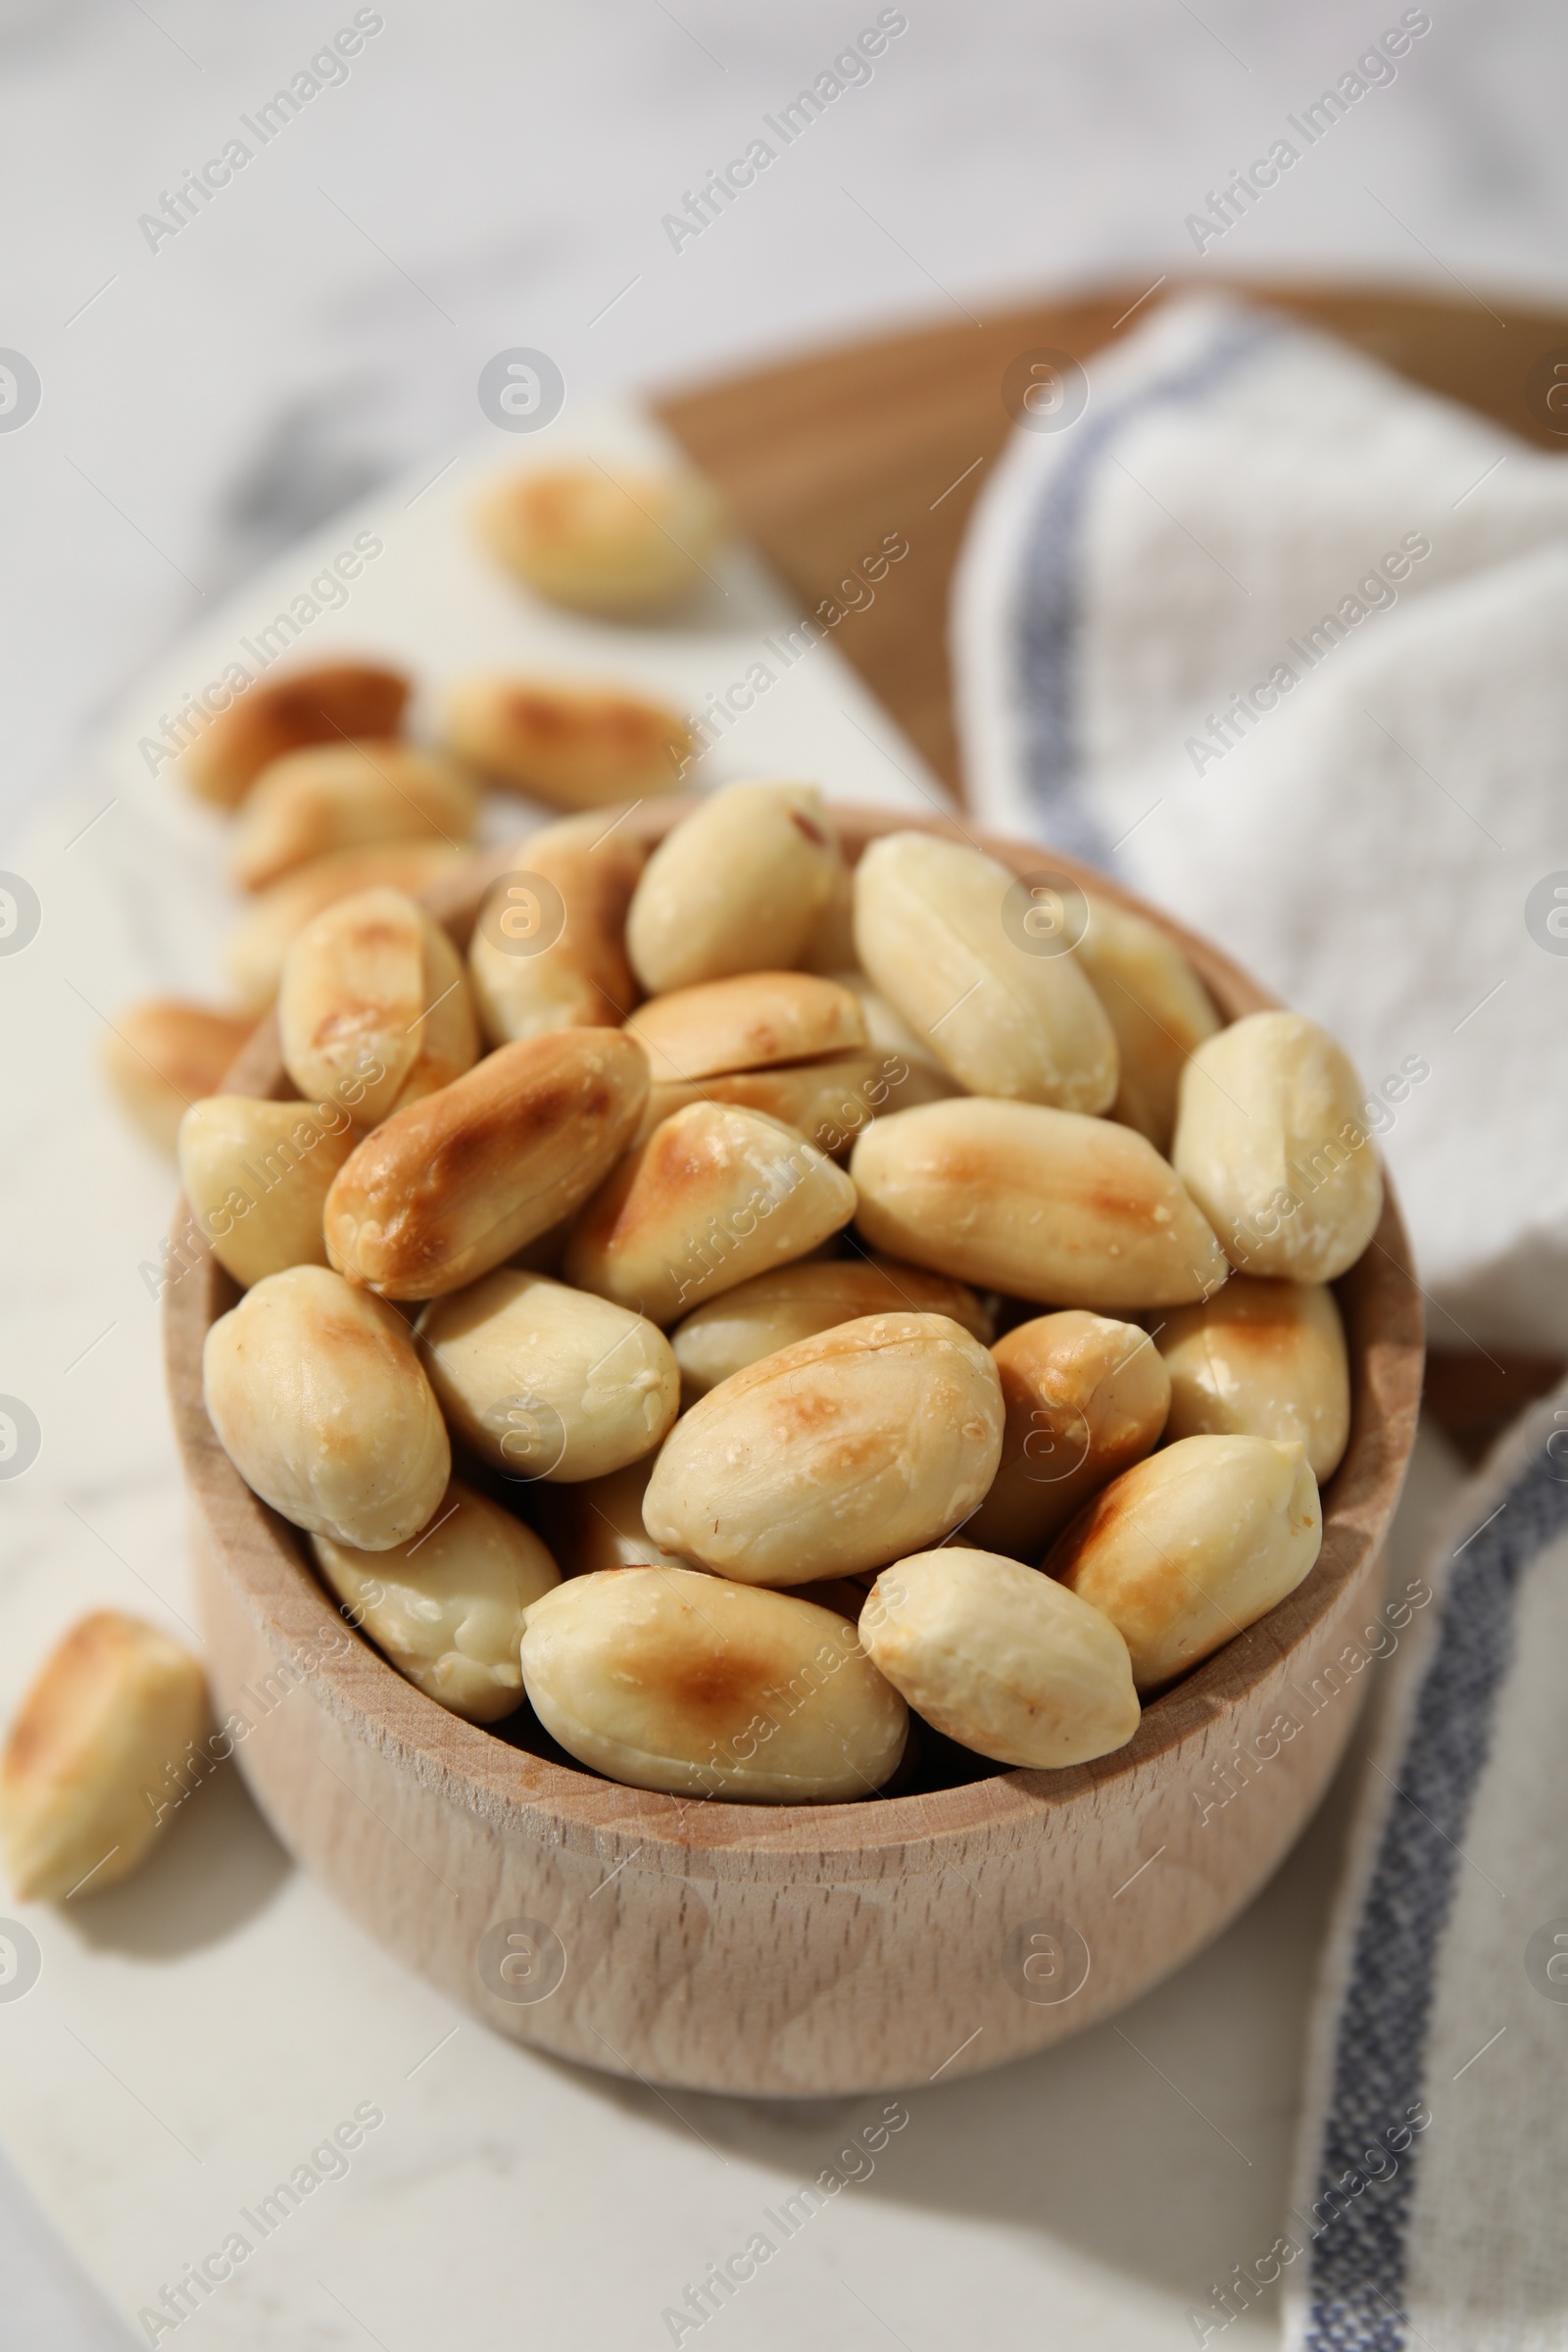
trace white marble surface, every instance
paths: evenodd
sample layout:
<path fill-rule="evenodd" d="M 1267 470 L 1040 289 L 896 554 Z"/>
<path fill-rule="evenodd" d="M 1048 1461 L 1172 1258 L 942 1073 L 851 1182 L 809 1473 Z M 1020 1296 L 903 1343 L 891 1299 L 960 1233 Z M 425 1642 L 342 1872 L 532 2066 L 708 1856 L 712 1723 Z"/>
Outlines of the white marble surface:
<path fill-rule="evenodd" d="M 110 795 L 74 775 L 97 714 L 188 680 L 168 651 L 298 533 L 416 462 L 433 476 L 473 431 L 477 369 L 498 347 L 536 344 L 558 358 L 574 404 L 621 381 L 669 381 L 918 315 L 957 318 L 1049 287 L 1196 265 L 1183 217 L 1399 14 L 1333 0 L 1311 11 L 1135 0 L 1092 14 L 1054 0 L 912 0 L 906 33 L 729 215 L 676 254 L 660 220 L 877 14 L 825 0 L 763 15 L 739 0 L 390 6 L 344 86 L 325 91 L 179 239 L 149 252 L 136 219 L 355 14 L 284 3 L 251 15 L 197 0 L 0 0 L 0 197 L 9 235 L 0 345 L 24 352 L 44 383 L 39 415 L 0 440 L 0 673 L 9 726 L 0 781 L 0 857 L 24 839 L 81 860 L 72 926 L 106 1002 L 152 981 L 210 988 L 220 920 L 201 827 L 172 821 L 146 871 L 147 836 L 69 838 Z M 431 2348 L 525 2331 L 541 2347 L 659 2344 L 661 2306 L 860 2119 L 656 2099 L 527 2058 L 467 2026 L 423 2065 L 457 2016 L 368 1947 L 285 1865 L 236 1788 L 220 1789 L 148 1878 L 51 1936 L 35 1992 L 0 2010 L 0 2100 L 27 2185 L 0 2174 L 0 2346 L 69 2352 L 126 2342 L 122 2318 L 357 2100 L 380 2099 L 388 2119 L 354 2170 L 188 2328 L 192 2341 Z M 956 2341 L 1158 2346 L 1192 2340 L 1183 2310 L 1270 2237 L 1283 2196 L 1301 2017 L 1339 1830 L 1331 1807 L 1251 1914 L 1122 2024 L 1004 2076 L 924 2092 L 878 2169 L 710 2330 L 742 2347 Z M 85 1074 L 94 1024 L 41 958 L 0 994 L 10 1116 L 0 1137 L 0 1390 L 45 1394 L 74 1432 L 69 1479 L 5 1490 L 0 1698 L 9 1703 L 42 1634 L 88 1600 L 182 1607 L 179 1506 L 160 1396 L 153 1312 L 134 1271 L 166 1221 L 168 1173 L 120 1137 Z M 1460 0 L 1400 72 L 1200 266 L 1342 272 L 1563 293 L 1568 164 L 1556 122 L 1566 25 L 1544 0 Z M 1404 1521 L 1406 1542 L 1452 1468 L 1434 1452 Z M 187 882 L 177 932 L 156 918 L 168 873 Z M 35 2197 L 103 2285 L 95 2288 L 37 2221 Z M 1230 2331 L 1238 2346 L 1270 2341 L 1269 2316 Z"/>

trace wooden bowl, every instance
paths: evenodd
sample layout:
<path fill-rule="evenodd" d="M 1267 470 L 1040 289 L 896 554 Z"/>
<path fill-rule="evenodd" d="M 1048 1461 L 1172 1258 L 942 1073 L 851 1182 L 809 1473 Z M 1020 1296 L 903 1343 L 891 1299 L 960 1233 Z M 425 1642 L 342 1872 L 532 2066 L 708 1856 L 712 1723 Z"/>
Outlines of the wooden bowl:
<path fill-rule="evenodd" d="M 1391 1196 L 1372 1246 L 1339 1285 L 1354 1385 L 1349 1448 L 1325 1496 L 1323 1553 L 1299 1590 L 1146 1711 L 1134 1741 L 1101 1762 L 1056 1772 L 995 1770 L 963 1784 L 849 1804 L 807 1807 L 690 1801 L 619 1787 L 559 1760 L 536 1729 L 537 1754 L 450 1715 L 398 1675 L 347 1623 L 307 1563 L 301 1537 L 248 1491 L 218 1443 L 201 1399 L 205 1333 L 238 1296 L 179 1206 L 174 1239 L 193 1268 L 166 1294 L 167 1363 L 175 1421 L 195 1507 L 199 1595 L 219 1721 L 238 1713 L 253 1727 L 234 1749 L 253 1793 L 280 1838 L 376 1940 L 504 2033 L 561 2055 L 651 2082 L 749 2094 L 827 2094 L 895 2087 L 997 2065 L 1108 2016 L 1189 1958 L 1221 1930 L 1277 1867 L 1320 1798 L 1352 1728 L 1361 1683 L 1333 1662 L 1377 1607 L 1376 1567 L 1413 1442 L 1422 1367 L 1421 1316 L 1403 1228 Z M 985 842 L 1017 874 L 1064 869 L 1177 938 L 1228 1017 L 1274 1002 L 1228 959 L 1091 871 L 1036 846 Z M 489 881 L 517 861 L 515 849 L 476 861 L 429 901 L 463 945 Z M 269 1018 L 229 1077 L 231 1089 L 272 1098 L 290 1095 Z M 915 819 L 879 810 L 835 811 L 848 854 Z M 641 806 L 625 822 L 656 840 L 691 803 Z"/>

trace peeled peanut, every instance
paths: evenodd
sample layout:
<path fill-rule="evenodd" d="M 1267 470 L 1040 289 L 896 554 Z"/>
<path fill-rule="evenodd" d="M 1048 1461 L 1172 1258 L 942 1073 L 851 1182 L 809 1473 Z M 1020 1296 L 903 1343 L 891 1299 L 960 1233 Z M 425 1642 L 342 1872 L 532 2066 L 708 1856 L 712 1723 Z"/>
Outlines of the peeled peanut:
<path fill-rule="evenodd" d="M 434 1389 L 455 1431 L 476 1453 L 515 1478 L 572 1482 L 599 1478 L 651 1451 L 666 1434 L 679 1406 L 679 1375 L 668 1343 L 653 1323 L 602 1298 L 520 1269 L 502 1268 L 455 1296 L 434 1300 L 421 1314 L 416 1329 Z"/>
<path fill-rule="evenodd" d="M 469 973 L 481 1024 L 492 1046 L 564 1027 L 617 1026 L 633 1008 L 640 993 L 622 945 L 626 911 L 645 858 L 643 848 L 595 812 L 547 825 L 516 847 L 513 872 L 498 881 L 481 909 L 469 944 Z"/>
<path fill-rule="evenodd" d="M 1229 1272 L 1224 1252 L 1173 1170 L 1142 1136 L 1115 1123 L 1038 1105 L 992 1100 L 954 1098 L 879 1118 L 859 1137 L 851 1159 L 859 1234 L 874 1248 L 983 1287 L 1026 1299 L 1113 1310 L 1188 1302 L 1217 1288 Z"/>
<path fill-rule="evenodd" d="M 303 1096 L 348 1100 L 345 1084 L 364 1083 L 356 1113 L 359 1124 L 371 1127 L 397 1109 L 444 1087 L 474 1064 L 479 1042 L 463 965 L 445 931 L 420 907 L 398 892 L 378 888 L 336 903 L 304 927 L 287 952 L 278 998 L 279 1047 L 286 1071 Z"/>
<path fill-rule="evenodd" d="M 518 1520 L 466 1484 L 453 1479 L 428 1526 L 405 1544 L 368 1553 L 317 1534 L 311 1544 L 318 1568 L 333 1593 L 402 1675 L 448 1710 L 472 1723 L 490 1723 L 514 1712 L 523 1699 L 519 1652 L 526 1607 L 560 1583 L 560 1572 L 544 1543 Z"/>
<path fill-rule="evenodd" d="M 1369 1243 L 1382 1211 L 1382 1166 L 1370 1132 L 1359 1116 L 1365 1094 L 1349 1058 L 1319 1025 L 1295 1012 L 1265 1010 L 1241 1019 L 1197 1049 L 1183 1075 L 1173 1157 L 1178 1172 L 1219 1236 L 1231 1262 L 1249 1273 L 1306 1282 L 1331 1282 L 1354 1263 Z"/>
<path fill-rule="evenodd" d="M 631 1568 L 570 1580 L 530 1608 L 520 1650 L 528 1697 L 545 1728 L 577 1760 L 626 1786 L 755 1802 L 828 1802 L 869 1795 L 891 1776 L 903 1753 L 908 1726 L 905 1703 L 865 1657 L 853 1625 L 835 1613 L 794 1596 L 756 1591 L 691 1571 Z"/>
<path fill-rule="evenodd" d="M 992 1322 L 969 1288 L 908 1265 L 883 1259 L 857 1257 L 798 1264 L 757 1276 L 698 1309 L 672 1333 L 672 1347 L 681 1371 L 684 1396 L 689 1403 L 737 1372 L 786 1347 L 843 1323 L 900 1310 L 950 1317 L 985 1345 L 991 1338 Z"/>
<path fill-rule="evenodd" d="M 1301 1445 L 1251 1437 L 1196 1436 L 1179 1440 L 1123 1473 L 1089 1503 L 1046 1558 L 1046 1570 L 1113 1621 L 1128 1644 L 1137 1688 L 1144 1692 L 1184 1672 L 1259 1619 L 1301 1583 L 1316 1561 L 1322 1540 L 1318 1489 Z"/>
<path fill-rule="evenodd" d="M 664 1120 L 621 1164 L 583 1210 L 566 1251 L 567 1280 L 667 1325 L 701 1302 L 770 1267 L 802 1257 L 850 1221 L 856 1210 L 855 1187 L 841 1169 L 795 1130 L 755 1111 L 699 1101 Z"/>
<path fill-rule="evenodd" d="M 1083 1763 L 1126 1745 L 1137 1731 L 1141 1715 L 1127 1643 L 1106 1616 L 1041 1572 L 978 1547 L 952 1545 L 902 1558 L 879 1575 L 858 1620 L 861 1641 L 873 1663 L 923 1719 L 960 1745 L 1014 1768 L 1053 1769 Z"/>
<path fill-rule="evenodd" d="M 1031 1320 L 1010 1330 L 993 1348 L 1006 1410 L 1002 1461 L 993 1487 L 965 1532 L 977 1547 L 1034 1562 L 1089 1496 L 1154 1447 L 1165 1425 L 1171 1399 L 1171 1380 L 1150 1336 L 1135 1326 L 1076 1308 Z"/>
<path fill-rule="evenodd" d="M 148 1140 L 171 1154 L 176 1150 L 180 1122 L 192 1102 L 215 1093 L 251 1034 L 253 1022 L 174 999 L 146 999 L 122 1009 L 103 1037 L 100 1049 L 102 1072 L 119 1103 Z"/>
<path fill-rule="evenodd" d="M 484 674 L 465 679 L 453 690 L 447 710 L 450 750 L 473 767 L 548 805 L 566 809 L 595 808 L 673 789 L 695 751 L 687 723 L 671 709 L 613 685 Z"/>
<path fill-rule="evenodd" d="M 262 772 L 245 803 L 230 858 L 233 876 L 246 890 L 259 891 L 313 859 L 333 853 L 401 839 L 437 840 L 456 848 L 472 839 L 479 800 L 474 783 L 450 761 L 395 740 L 319 744 L 285 755 Z"/>
<path fill-rule="evenodd" d="M 178 1149 L 181 1180 L 200 1228 L 220 1264 L 243 1288 L 294 1265 L 327 1263 L 322 1222 L 327 1190 L 357 1142 L 350 1114 L 340 1103 L 276 1102 L 216 1094 L 190 1106 L 180 1124 Z"/>
<path fill-rule="evenodd" d="M 800 1131 L 820 1150 L 841 1160 L 847 1160 L 858 1133 L 878 1113 L 947 1097 L 954 1091 L 946 1081 L 934 1084 L 927 1068 L 896 1054 L 865 1051 L 825 1057 L 817 1061 L 710 1077 L 683 1085 L 668 1083 L 653 1085 L 636 1141 L 641 1143 L 663 1118 L 697 1101 L 727 1102 L 760 1111 Z"/>
<path fill-rule="evenodd" d="M 616 1471 L 579 1483 L 537 1488 L 531 1502 L 565 1575 L 575 1576 L 627 1567 L 655 1565 L 683 1568 L 690 1564 L 661 1549 L 647 1534 L 642 1515 L 643 1500 L 656 1456 L 650 1453 Z"/>
<path fill-rule="evenodd" d="M 169 1636 L 138 1620 L 106 1609 L 80 1619 L 46 1660 L 13 1722 L 0 1771 L 0 1834 L 13 1891 L 22 1900 L 60 1901 L 78 1890 L 97 1892 L 136 1868 L 186 1791 L 176 1777 L 211 1723 L 204 1679 L 197 1661 Z"/>
<path fill-rule="evenodd" d="M 398 671 L 364 663 L 337 661 L 295 670 L 274 682 L 250 684 L 176 760 L 176 771 L 198 796 L 222 808 L 237 808 L 258 775 L 274 760 L 306 745 L 339 743 L 346 738 L 388 738 L 397 734 L 411 690 L 408 678 Z"/>
<path fill-rule="evenodd" d="M 715 1572 L 751 1584 L 794 1586 L 876 1567 L 940 1539 L 964 1519 L 988 1491 L 1000 1457 L 1004 1410 L 997 1370 L 985 1348 L 956 1323 L 943 1315 L 900 1312 L 856 1319 L 794 1344 L 732 1375 L 684 1414 L 660 1454 L 644 1500 L 645 1525 L 656 1543 Z"/>
<path fill-rule="evenodd" d="M 716 492 L 703 477 L 684 468 L 630 472 L 617 479 L 602 466 L 556 465 L 518 472 L 495 484 L 478 508 L 479 530 L 495 556 L 529 586 L 554 602 L 591 613 L 631 617 L 660 611 L 696 590 L 722 529 L 723 510 Z"/>
<path fill-rule="evenodd" d="M 669 832 L 652 854 L 634 897 L 627 923 L 627 948 L 633 966 L 651 995 L 744 973 L 792 967 L 805 956 L 843 868 L 840 853 L 815 785 L 745 782 L 716 791 Z"/>
<path fill-rule="evenodd" d="M 1350 1409 L 1349 1376 L 1343 1323 L 1332 1292 L 1320 1286 L 1236 1275 L 1209 1301 L 1168 1311 L 1155 1340 L 1171 1382 L 1168 1435 L 1177 1439 L 1200 1434 L 1242 1435 L 1300 1442 L 1319 1486 L 1336 1470 L 1348 1443 Z"/>
<path fill-rule="evenodd" d="M 1192 1052 L 1221 1026 L 1211 1001 L 1183 953 L 1167 935 L 1142 917 L 1095 896 L 1090 902 L 1090 921 L 1075 953 L 1108 1017 L 1117 1043 L 1119 1083 L 1109 1115 L 1143 1133 L 1158 1152 L 1168 1155 L 1175 1126 L 1181 1073 Z"/>
<path fill-rule="evenodd" d="M 649 1001 L 628 1018 L 625 1029 L 646 1048 L 655 1083 L 679 1083 L 797 1062 L 866 1046 L 866 1035 L 858 1004 L 853 993 L 819 976 L 797 972 L 755 970 L 740 976 L 693 986 Z"/>
<path fill-rule="evenodd" d="M 1116 1036 L 1099 1000 L 1072 954 L 1034 954 L 1017 942 L 1004 919 L 1005 905 L 1017 886 L 1013 874 L 979 851 L 920 832 L 887 834 L 869 843 L 856 870 L 856 937 L 860 966 L 952 1076 L 971 1092 L 1095 1114 L 1109 1107 L 1117 1089 Z"/>
<path fill-rule="evenodd" d="M 399 1109 L 359 1145 L 336 1176 L 324 1205 L 325 1242 L 332 1263 L 350 1279 L 392 1298 L 428 1298 L 461 1289 L 550 1230 L 587 1198 L 614 1166 L 637 1125 L 647 1091 L 647 1066 L 640 1049 L 620 1032 L 590 1029 L 548 1032 L 500 1049 L 453 1083 Z"/>
<path fill-rule="evenodd" d="M 213 1428 L 241 1476 L 261 1498 L 297 1526 L 366 1550 L 385 1551 L 416 1536 L 434 1513 L 451 1472 L 447 1430 L 406 1323 L 395 1310 L 324 1267 L 299 1266 L 266 1277 L 209 1330 L 204 1348 L 204 1396 Z"/>
<path fill-rule="evenodd" d="M 258 895 L 230 931 L 224 950 L 225 972 L 235 1000 L 252 1014 L 265 1011 L 276 996 L 288 948 L 307 923 L 330 905 L 368 889 L 386 886 L 415 898 L 460 862 L 462 853 L 436 841 L 402 841 L 335 853 L 301 867 Z"/>

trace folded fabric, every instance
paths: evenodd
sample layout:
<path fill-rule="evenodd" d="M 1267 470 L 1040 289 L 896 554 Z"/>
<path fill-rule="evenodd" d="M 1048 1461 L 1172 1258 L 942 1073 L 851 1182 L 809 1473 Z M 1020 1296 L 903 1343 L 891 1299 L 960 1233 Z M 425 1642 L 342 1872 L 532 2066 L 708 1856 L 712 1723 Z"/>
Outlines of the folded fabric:
<path fill-rule="evenodd" d="M 1568 466 L 1316 333 L 1243 304 L 1203 299 L 1173 304 L 1089 371 L 1086 408 L 1068 398 L 1014 434 L 981 500 L 956 586 L 955 632 L 960 723 L 971 805 L 985 822 L 1088 858 L 1217 939 L 1289 1002 L 1323 1021 L 1350 1050 L 1413 1232 L 1440 1344 L 1508 1344 L 1561 1353 L 1568 1343 L 1568 1096 L 1558 1075 L 1568 980 Z"/>
<path fill-rule="evenodd" d="M 1568 2341 L 1568 1712 L 1562 1701 L 1562 1661 L 1568 1654 L 1568 1384 L 1531 1413 L 1462 1494 L 1412 1595 L 1393 1596 L 1377 1622 L 1395 1654 L 1389 1706 L 1371 1759 L 1320 1982 L 1292 2209 L 1274 2245 L 1230 2281 L 1195 2328 L 1209 2343 L 1274 2279 L 1286 2278 L 1286 2342 L 1298 2352 L 1541 2352 Z"/>

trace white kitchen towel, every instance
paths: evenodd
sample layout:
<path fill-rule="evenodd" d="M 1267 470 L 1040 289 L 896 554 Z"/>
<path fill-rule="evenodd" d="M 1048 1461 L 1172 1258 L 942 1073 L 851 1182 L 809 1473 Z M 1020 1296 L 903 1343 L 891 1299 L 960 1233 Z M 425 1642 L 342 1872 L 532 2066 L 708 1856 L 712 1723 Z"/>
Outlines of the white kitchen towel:
<path fill-rule="evenodd" d="M 985 822 L 1089 858 L 1222 943 L 1288 1001 L 1322 1020 L 1352 1052 L 1415 1239 L 1439 1343 L 1568 1349 L 1568 1100 L 1561 1055 L 1568 1006 L 1568 466 L 1317 333 L 1240 302 L 1196 298 L 1169 305 L 1110 354 L 1049 374 L 982 494 L 956 584 L 954 632 L 969 800 Z"/>
<path fill-rule="evenodd" d="M 1192 2315 L 1195 2334 L 1210 2345 L 1283 2273 L 1289 2352 L 1545 2352 L 1568 2343 L 1568 1729 L 1561 1664 L 1568 1655 L 1568 1384 L 1529 1414 L 1460 1498 L 1423 1577 L 1392 1596 L 1357 1647 L 1395 1657 L 1391 1701 L 1375 1745 L 1320 1983 L 1294 2195 L 1281 2236 L 1216 2288 L 1209 2312 Z"/>

